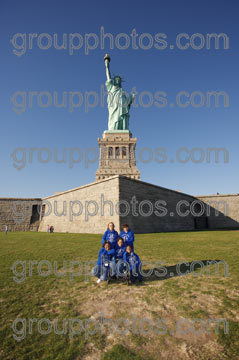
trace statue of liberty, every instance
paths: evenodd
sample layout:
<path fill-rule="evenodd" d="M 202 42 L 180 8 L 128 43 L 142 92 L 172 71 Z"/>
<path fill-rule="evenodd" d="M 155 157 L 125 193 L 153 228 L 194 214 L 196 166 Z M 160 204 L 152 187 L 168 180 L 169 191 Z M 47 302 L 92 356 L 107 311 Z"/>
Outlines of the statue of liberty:
<path fill-rule="evenodd" d="M 108 131 L 121 130 L 129 130 L 129 110 L 131 105 L 134 100 L 135 95 L 127 95 L 122 88 L 122 78 L 118 75 L 114 76 L 112 80 L 109 68 L 110 57 L 107 53 L 104 58 L 106 69 L 106 76 L 107 80 L 105 84 L 107 89 L 108 93 L 107 101 L 109 114 L 108 123 Z"/>

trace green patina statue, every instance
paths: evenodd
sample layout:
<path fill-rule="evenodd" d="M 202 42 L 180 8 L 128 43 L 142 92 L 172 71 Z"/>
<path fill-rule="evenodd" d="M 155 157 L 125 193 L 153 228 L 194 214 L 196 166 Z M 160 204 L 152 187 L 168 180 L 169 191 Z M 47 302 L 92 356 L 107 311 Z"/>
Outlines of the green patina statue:
<path fill-rule="evenodd" d="M 108 123 L 108 131 L 117 131 L 121 130 L 125 131 L 129 130 L 129 110 L 135 96 L 126 94 L 122 88 L 122 81 L 121 77 L 117 74 L 112 80 L 110 73 L 109 66 L 110 58 L 107 53 L 104 58 L 106 69 L 106 74 L 107 80 L 105 84 L 107 89 L 108 93 L 107 101 L 109 114 Z"/>

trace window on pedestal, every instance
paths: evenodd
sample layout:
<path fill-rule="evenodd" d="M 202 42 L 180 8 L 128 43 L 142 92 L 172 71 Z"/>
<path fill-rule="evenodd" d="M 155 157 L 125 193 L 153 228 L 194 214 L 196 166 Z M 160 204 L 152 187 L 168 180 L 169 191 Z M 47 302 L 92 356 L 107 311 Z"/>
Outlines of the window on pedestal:
<path fill-rule="evenodd" d="M 119 159 L 120 157 L 120 149 L 121 148 L 117 147 L 115 149 L 115 155 L 116 159 Z"/>
<path fill-rule="evenodd" d="M 127 150 L 125 146 L 123 147 L 122 148 L 122 158 L 125 159 L 127 158 Z"/>
<path fill-rule="evenodd" d="M 113 149 L 114 148 L 110 147 L 108 149 L 108 158 L 111 159 L 113 158 Z"/>

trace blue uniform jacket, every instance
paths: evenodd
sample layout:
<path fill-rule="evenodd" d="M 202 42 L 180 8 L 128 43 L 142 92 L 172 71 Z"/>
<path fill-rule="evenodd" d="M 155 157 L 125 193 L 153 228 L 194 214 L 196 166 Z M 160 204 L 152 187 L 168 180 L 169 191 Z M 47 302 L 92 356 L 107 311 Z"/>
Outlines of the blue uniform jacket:
<path fill-rule="evenodd" d="M 126 252 L 125 252 L 123 256 L 123 260 L 128 263 L 129 263 L 130 269 L 131 272 L 133 269 L 133 268 L 137 269 L 141 263 L 140 259 L 138 255 L 136 253 L 132 252 L 130 254 Z"/>
<path fill-rule="evenodd" d="M 114 230 L 112 232 L 108 229 L 107 229 L 104 234 L 102 240 L 102 246 L 105 241 L 109 241 L 111 245 L 111 248 L 114 248 L 117 242 L 117 238 L 119 237 L 118 232 Z"/>
<path fill-rule="evenodd" d="M 126 247 L 124 243 L 122 247 L 120 247 L 119 248 L 118 243 L 116 243 L 115 250 L 116 260 L 121 259 L 123 259 L 123 256 L 126 250 Z"/>
<path fill-rule="evenodd" d="M 127 245 L 131 245 L 132 246 L 132 250 L 134 250 L 134 235 L 133 231 L 129 229 L 128 232 L 122 231 L 121 230 L 120 237 L 122 237 L 126 245 L 127 247 Z"/>
<path fill-rule="evenodd" d="M 115 255 L 115 251 L 116 250 L 112 249 L 108 251 L 104 248 L 101 248 L 98 255 L 97 265 L 101 266 L 105 264 L 105 263 L 109 263 Z"/>

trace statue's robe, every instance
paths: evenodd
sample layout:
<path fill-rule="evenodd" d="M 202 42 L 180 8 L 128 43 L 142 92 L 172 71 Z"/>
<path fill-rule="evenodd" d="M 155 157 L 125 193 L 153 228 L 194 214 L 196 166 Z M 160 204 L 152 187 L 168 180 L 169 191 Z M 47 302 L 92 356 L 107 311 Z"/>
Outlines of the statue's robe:
<path fill-rule="evenodd" d="M 115 86 L 112 79 L 107 80 L 105 84 L 108 92 L 107 101 L 109 114 L 108 123 L 108 130 L 129 130 L 129 112 L 130 106 L 132 102 L 132 95 L 128 96 L 121 87 Z"/>

